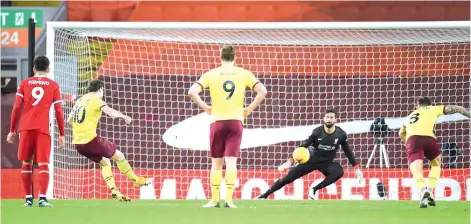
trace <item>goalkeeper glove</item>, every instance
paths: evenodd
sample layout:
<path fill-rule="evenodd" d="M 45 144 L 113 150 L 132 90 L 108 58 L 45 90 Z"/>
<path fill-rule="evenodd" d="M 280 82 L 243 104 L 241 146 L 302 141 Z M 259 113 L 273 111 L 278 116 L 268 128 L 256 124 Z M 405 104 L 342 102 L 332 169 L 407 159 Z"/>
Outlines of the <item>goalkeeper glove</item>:
<path fill-rule="evenodd" d="M 284 170 L 288 169 L 292 166 L 293 162 L 292 158 L 291 160 L 290 158 L 289 160 L 279 166 L 278 169 L 281 172 L 285 171 Z"/>
<path fill-rule="evenodd" d="M 363 181 L 363 175 L 359 165 L 358 165 L 354 167 L 355 171 L 354 172 L 358 183 L 361 184 Z"/>

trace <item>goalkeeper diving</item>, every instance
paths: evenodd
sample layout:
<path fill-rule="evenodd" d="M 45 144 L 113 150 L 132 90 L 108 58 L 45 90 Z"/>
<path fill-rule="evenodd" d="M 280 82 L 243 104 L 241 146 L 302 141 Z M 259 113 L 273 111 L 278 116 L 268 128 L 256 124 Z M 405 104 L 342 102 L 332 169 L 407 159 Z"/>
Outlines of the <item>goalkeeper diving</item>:
<path fill-rule="evenodd" d="M 334 161 L 339 146 L 341 146 L 347 157 L 351 165 L 355 167 L 355 174 L 359 182 L 363 179 L 362 173 L 347 142 L 347 133 L 341 128 L 336 126 L 337 116 L 336 110 L 332 108 L 327 108 L 323 119 L 324 125 L 315 128 L 309 138 L 302 143 L 298 149 L 293 153 L 293 157 L 279 167 L 279 171 L 283 171 L 291 167 L 297 163 L 285 176 L 278 180 L 264 193 L 257 197 L 257 199 L 266 199 L 270 195 L 284 186 L 310 173 L 315 170 L 319 170 L 325 176 L 324 180 L 313 188 L 311 198 L 313 199 L 318 191 L 334 183 L 344 175 L 344 171 L 340 164 Z M 303 154 L 307 154 L 304 156 L 299 156 Z M 299 158 L 299 161 L 294 160 Z"/>
<path fill-rule="evenodd" d="M 116 162 L 118 169 L 132 181 L 136 187 L 146 186 L 152 182 L 154 178 L 146 178 L 137 176 L 121 151 L 117 150 L 115 145 L 111 142 L 97 135 L 96 131 L 99 120 L 103 112 L 113 118 L 119 118 L 123 119 L 129 125 L 133 119 L 109 107 L 106 103 L 102 101 L 103 93 L 103 82 L 99 80 L 93 80 L 89 82 L 88 93 L 78 99 L 73 109 L 68 118 L 68 122 L 72 125 L 73 135 L 73 143 L 78 153 L 86 157 L 92 161 L 100 165 L 102 169 L 102 175 L 108 187 L 110 188 L 112 197 L 122 201 L 132 201 L 129 197 L 123 195 L 116 186 L 110 161 L 111 158 Z"/>

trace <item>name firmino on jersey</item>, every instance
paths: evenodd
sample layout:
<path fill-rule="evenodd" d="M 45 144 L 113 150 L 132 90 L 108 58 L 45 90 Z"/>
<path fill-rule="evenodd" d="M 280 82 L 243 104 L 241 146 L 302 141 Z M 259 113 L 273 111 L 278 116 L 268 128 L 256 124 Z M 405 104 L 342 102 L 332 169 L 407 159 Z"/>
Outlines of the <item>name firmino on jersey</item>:
<path fill-rule="evenodd" d="M 30 81 L 29 79 L 28 84 L 37 85 L 49 85 L 51 84 L 47 81 L 31 80 Z"/>

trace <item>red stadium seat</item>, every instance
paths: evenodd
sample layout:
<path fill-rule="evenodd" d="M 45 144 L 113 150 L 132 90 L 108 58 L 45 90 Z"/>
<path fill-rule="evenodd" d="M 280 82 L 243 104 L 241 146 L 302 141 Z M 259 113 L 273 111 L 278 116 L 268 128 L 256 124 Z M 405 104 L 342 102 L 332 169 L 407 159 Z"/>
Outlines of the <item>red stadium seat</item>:
<path fill-rule="evenodd" d="M 174 5 L 168 6 L 164 8 L 163 13 L 163 18 L 168 21 L 192 21 L 191 15 L 192 13 L 190 6 L 186 5 L 180 5 L 176 4 Z"/>
<path fill-rule="evenodd" d="M 300 1 L 286 2 L 235 2 L 231 1 L 217 2 L 198 2 L 190 1 L 186 2 L 156 1 L 108 1 L 104 2 L 86 1 L 68 1 L 69 21 L 294 21 L 407 21 L 416 20 L 420 21 L 433 20 L 469 20 L 469 2 L 405 2 L 401 1 L 383 2 L 355 2 L 333 1 L 307 2 Z"/>
<path fill-rule="evenodd" d="M 192 21 L 215 21 L 220 20 L 219 10 L 217 5 L 208 4 L 206 5 L 197 5 L 193 7 L 192 12 Z"/>
<path fill-rule="evenodd" d="M 128 21 L 130 18 L 138 3 L 138 1 L 108 1 L 104 2 L 96 1 L 68 1 L 68 17 L 69 21 Z"/>

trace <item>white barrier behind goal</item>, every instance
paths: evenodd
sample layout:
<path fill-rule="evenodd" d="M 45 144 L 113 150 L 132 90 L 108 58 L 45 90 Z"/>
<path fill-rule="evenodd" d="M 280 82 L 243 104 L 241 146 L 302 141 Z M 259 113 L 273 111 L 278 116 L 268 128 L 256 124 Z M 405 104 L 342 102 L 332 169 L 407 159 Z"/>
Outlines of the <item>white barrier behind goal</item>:
<path fill-rule="evenodd" d="M 405 149 L 397 136 L 397 130 L 412 110 L 417 97 L 428 96 L 437 104 L 470 106 L 470 22 L 358 22 L 324 23 L 170 23 L 48 22 L 47 27 L 47 55 L 50 59 L 54 78 L 69 101 L 63 106 L 67 114 L 71 111 L 73 98 L 82 96 L 88 80 L 98 78 L 105 81 L 105 102 L 135 119 L 131 125 L 108 118 L 101 119 L 98 134 L 113 142 L 123 151 L 138 174 L 155 177 L 155 185 L 140 190 L 133 187 L 119 171 L 115 170 L 117 185 L 123 193 L 133 198 L 190 199 L 210 198 L 209 179 L 209 118 L 186 97 L 187 88 L 205 72 L 219 65 L 219 52 L 221 45 L 236 45 L 237 55 L 236 64 L 250 70 L 267 86 L 269 93 L 266 100 L 248 120 L 245 127 L 239 163 L 238 186 L 235 193 L 235 198 L 248 199 L 265 190 L 281 175 L 275 168 L 287 159 L 294 148 L 311 133 L 312 129 L 321 124 L 322 112 L 330 105 L 339 111 L 339 125 L 346 130 L 358 162 L 362 164 L 366 180 L 363 185 L 357 185 L 343 152 L 339 150 L 337 160 L 345 167 L 345 177 L 319 194 L 319 199 L 355 199 L 380 200 L 376 186 L 381 181 L 388 190 L 386 198 L 392 200 L 406 200 L 417 198 L 411 177 L 408 171 Z M 460 115 L 441 116 L 436 127 L 436 134 L 443 147 L 443 170 L 435 194 L 439 200 L 471 200 L 469 120 Z M 50 198 L 110 198 L 98 166 L 80 156 L 71 144 L 71 129 L 67 126 L 66 149 L 58 149 L 54 140 Z M 307 190 L 323 178 L 322 174 L 315 172 L 281 190 L 273 196 L 277 199 L 307 199 Z M 374 120 L 383 117 L 392 132 L 384 138 L 384 147 L 375 146 L 375 138 L 369 129 Z M 255 95 L 247 92 L 247 103 Z M 204 98 L 209 103 L 207 90 Z M 371 154 L 371 162 L 365 167 Z"/>

